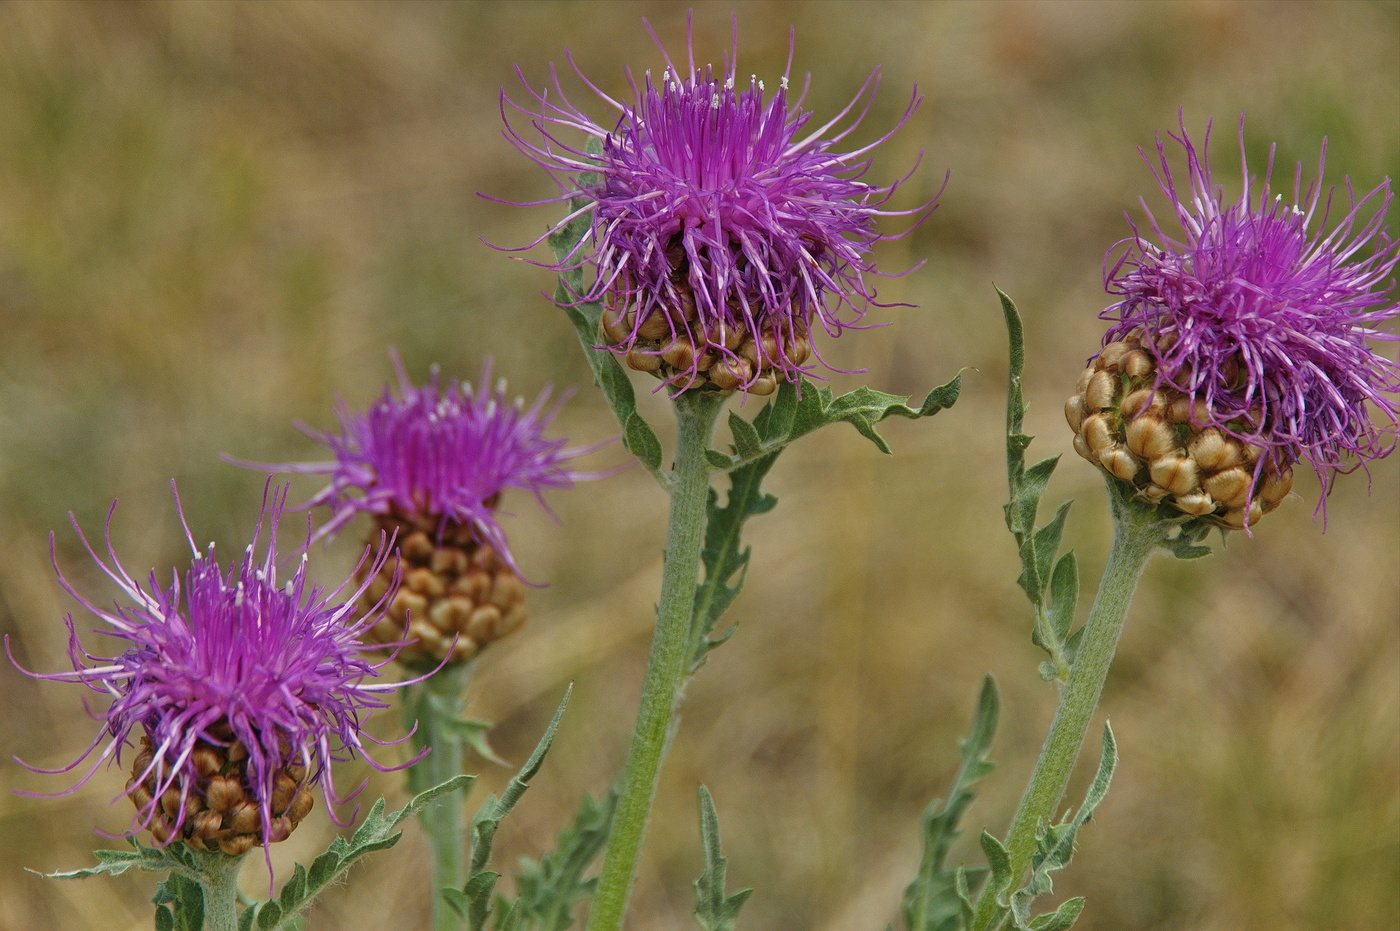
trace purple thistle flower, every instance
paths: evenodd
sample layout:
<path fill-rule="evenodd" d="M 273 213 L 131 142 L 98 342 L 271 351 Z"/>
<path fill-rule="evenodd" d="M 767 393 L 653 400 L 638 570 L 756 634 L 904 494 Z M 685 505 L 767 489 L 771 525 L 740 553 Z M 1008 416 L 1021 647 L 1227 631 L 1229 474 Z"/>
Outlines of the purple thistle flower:
<path fill-rule="evenodd" d="M 1324 486 L 1321 507 L 1335 477 L 1392 451 L 1400 412 L 1400 365 L 1370 349 L 1369 340 L 1393 342 L 1400 338 L 1374 327 L 1395 317 L 1397 306 L 1388 299 L 1400 251 L 1383 223 L 1392 198 L 1389 179 L 1358 200 L 1348 180 L 1346 210 L 1330 232 L 1325 232 L 1334 190 L 1322 196 L 1324 140 L 1315 179 L 1304 188 L 1301 163 L 1296 169 L 1291 202 L 1269 190 L 1274 148 L 1258 188 L 1244 160 L 1243 116 L 1239 128 L 1243 190 L 1237 202 L 1226 203 L 1207 163 L 1210 127 L 1199 153 L 1185 132 L 1168 135 L 1185 149 L 1189 176 L 1185 189 L 1178 189 L 1159 136 L 1154 176 L 1171 202 L 1184 234 L 1180 240 L 1167 236 L 1148 210 L 1149 225 L 1161 244 L 1149 243 L 1136 229 L 1125 254 L 1105 271 L 1106 289 L 1124 298 L 1100 314 L 1112 323 L 1104 344 L 1138 333 L 1144 348 L 1155 357 L 1158 386 L 1167 385 L 1197 402 L 1191 423 L 1215 428 L 1267 451 L 1255 467 L 1256 479 L 1268 460 L 1279 471 L 1302 459 L 1314 468 Z"/>
<path fill-rule="evenodd" d="M 330 476 L 330 484 L 300 507 L 329 506 L 333 516 L 316 532 L 316 538 L 337 532 L 361 512 L 398 519 L 440 537 L 454 527 L 468 528 L 478 541 L 489 544 L 518 573 L 494 508 L 507 488 L 527 489 L 548 512 L 542 496 L 546 488 L 570 488 L 574 482 L 609 474 L 569 470 L 566 463 L 613 441 L 566 449 L 565 439 L 549 440 L 543 435 L 568 397 L 566 393 L 549 406 L 549 387 L 527 408 L 522 399 L 509 400 L 504 379 L 492 386 L 488 361 L 475 388 L 452 380 L 443 388 L 435 367 L 426 386 L 413 387 L 396 355 L 393 359 L 399 380 L 398 399 L 387 386 L 379 400 L 362 413 L 351 412 L 343 400 L 337 403 L 340 432 L 307 433 L 329 447 L 336 458 L 329 462 L 267 465 L 239 462 L 256 468 Z"/>
<path fill-rule="evenodd" d="M 129 574 L 115 555 L 109 534 L 115 501 L 103 529 L 109 563 L 96 553 L 74 518 L 73 525 L 90 556 L 133 604 L 102 609 L 77 592 L 54 563 L 62 587 L 108 627 L 100 632 L 127 644 L 119 655 L 101 658 L 84 650 L 71 614 L 66 617 L 72 673 L 26 674 L 43 679 L 79 682 L 113 700 L 102 716 L 105 727 L 76 761 L 51 773 L 70 772 L 102 747 L 86 774 L 65 795 L 84 785 L 105 761 L 119 758 L 135 734 L 144 745 L 125 793 L 138 806 L 132 833 L 150 828 L 161 845 L 180 839 L 239 854 L 255 844 L 283 839 L 312 806 L 308 789 L 319 784 L 329 809 L 353 798 L 364 785 L 342 798 L 334 791 L 330 763 L 364 753 L 364 717 L 387 704 L 376 695 L 410 682 L 369 683 L 390 660 L 370 661 L 360 638 L 384 610 L 365 615 L 355 604 L 364 586 L 347 591 L 349 581 L 330 591 L 308 581 L 305 550 L 287 582 L 279 583 L 276 537 L 288 490 L 269 484 L 254 537 L 239 559 L 222 568 L 212 543 L 204 553 L 194 544 L 176 494 L 176 505 L 194 558 L 188 570 L 163 587 L 152 570 L 144 586 Z M 385 546 L 373 558 L 377 566 L 388 557 Z"/>
<path fill-rule="evenodd" d="M 632 78 L 632 100 L 614 100 L 574 70 L 617 116 L 600 122 L 568 102 L 551 67 L 553 93 L 527 88 L 538 110 L 503 101 L 529 117 L 544 142 L 532 144 L 507 123 L 506 138 L 555 177 L 562 194 L 539 204 L 583 198 L 588 204 L 556 225 L 557 231 L 581 214 L 592 215 L 591 234 L 552 269 L 564 271 L 592 264 L 597 277 L 577 300 L 605 302 L 604 330 L 610 347 L 635 368 L 654 372 L 683 391 L 710 379 L 722 388 L 765 394 L 811 370 L 809 334 L 814 320 L 832 337 L 859 325 L 868 305 L 882 306 L 864 276 L 875 273 L 872 243 L 905 235 L 881 236 L 875 232 L 876 217 L 918 215 L 921 222 L 935 206 L 937 196 L 912 211 L 882 209 L 907 176 L 884 187 L 864 182 L 871 152 L 904 124 L 920 101 L 917 90 L 893 131 L 868 145 L 844 153 L 835 147 L 864 120 L 880 80 L 877 68 L 852 101 L 830 121 L 815 128 L 801 105 L 807 89 L 789 101 L 792 36 L 787 68 L 772 96 L 756 77 L 737 84 L 737 21 L 724 75 L 695 65 L 691 30 L 687 29 L 687 66 L 683 71 L 668 58 L 658 87 L 649 71 L 641 89 Z M 593 148 L 574 148 L 554 138 L 557 128 L 581 132 Z M 832 129 L 855 110 L 856 118 L 837 132 Z"/>

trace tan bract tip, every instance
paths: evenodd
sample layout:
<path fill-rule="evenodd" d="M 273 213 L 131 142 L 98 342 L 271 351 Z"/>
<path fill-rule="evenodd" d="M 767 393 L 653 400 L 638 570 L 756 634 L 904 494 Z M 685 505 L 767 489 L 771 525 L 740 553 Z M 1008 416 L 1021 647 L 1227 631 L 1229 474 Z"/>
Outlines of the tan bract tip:
<path fill-rule="evenodd" d="M 200 741 L 191 753 L 197 772 L 196 780 L 183 791 L 175 786 L 164 790 L 147 825 L 153 837 L 162 844 L 178 838 L 198 850 L 240 855 L 255 846 L 285 840 L 314 807 L 314 797 L 306 785 L 307 769 L 303 764 L 289 764 L 276 775 L 269 805 L 273 819 L 271 831 L 264 835 L 261 813 L 246 773 L 248 754 L 241 742 L 234 740 L 226 747 Z M 149 738 L 142 737 L 142 748 L 134 762 L 127 794 L 143 817 L 155 791 L 157 772 L 147 772 L 153 760 L 153 746 Z M 224 737 L 233 736 L 223 723 Z M 217 732 L 220 723 L 210 729 Z"/>
<path fill-rule="evenodd" d="M 401 648 L 397 659 L 412 666 L 435 665 L 447 657 L 455 663 L 473 659 L 482 649 L 519 628 L 528 616 L 524 605 L 526 586 L 490 545 L 476 541 L 468 529 L 450 523 L 441 541 L 435 542 L 436 533 L 413 524 L 400 515 L 379 516 L 380 531 L 399 533 L 398 558 L 390 558 L 372 581 L 361 604 L 368 611 L 388 589 L 396 569 L 401 565 L 401 586 L 392 599 L 384 617 L 368 633 L 368 638 L 378 644 L 394 644 L 407 639 L 414 640 Z"/>
<path fill-rule="evenodd" d="M 1262 448 L 1207 425 L 1211 413 L 1204 400 L 1193 400 L 1168 387 L 1155 387 L 1155 364 L 1136 334 L 1108 345 L 1080 375 L 1075 393 L 1065 403 L 1065 418 L 1074 433 L 1074 451 L 1119 480 L 1132 484 L 1143 501 L 1171 509 L 1171 513 L 1202 517 L 1223 528 L 1240 529 L 1273 510 L 1291 492 L 1293 478 L 1291 469 L 1278 470 L 1268 463 L 1255 476 Z"/>

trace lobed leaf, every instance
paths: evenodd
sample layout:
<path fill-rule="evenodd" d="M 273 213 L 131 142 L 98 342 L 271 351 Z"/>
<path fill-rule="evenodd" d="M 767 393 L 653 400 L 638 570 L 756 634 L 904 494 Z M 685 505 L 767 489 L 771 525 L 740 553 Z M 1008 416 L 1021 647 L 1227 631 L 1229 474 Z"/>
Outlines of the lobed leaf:
<path fill-rule="evenodd" d="M 697 898 L 694 914 L 705 931 L 734 931 L 737 916 L 753 890 L 749 887 L 729 895 L 725 893 L 727 859 L 722 853 L 718 821 L 711 793 L 702 784 L 698 790 L 701 834 L 706 867 L 694 884 Z"/>
<path fill-rule="evenodd" d="M 1037 851 L 1032 855 L 1031 874 L 1026 884 L 1010 898 L 1012 926 L 1016 931 L 1067 931 L 1083 909 L 1083 898 L 1069 899 L 1053 912 L 1034 917 L 1030 916 L 1030 906 L 1037 896 L 1054 891 L 1050 873 L 1064 868 L 1070 863 L 1079 831 L 1106 797 L 1117 762 L 1116 742 L 1109 726 L 1105 723 L 1100 761 L 1095 775 L 1083 801 L 1072 818 L 1059 824 L 1043 826 L 1037 835 Z"/>
<path fill-rule="evenodd" d="M 1024 334 L 1019 312 L 1010 297 L 998 290 L 1009 339 L 1009 362 L 1006 445 L 1009 498 L 1004 510 L 1007 527 L 1015 538 L 1022 569 L 1017 581 L 1032 604 L 1034 615 L 1031 640 L 1047 652 L 1049 659 L 1039 665 L 1042 679 L 1065 681 L 1070 671 L 1076 633 L 1071 632 L 1078 595 L 1078 571 L 1072 552 L 1056 559 L 1071 501 L 1062 504 L 1048 523 L 1038 528 L 1034 525 L 1043 495 L 1060 457 L 1042 459 L 1026 468 L 1025 452 L 1033 438 L 1021 432 L 1025 410 L 1021 384 L 1024 370 Z"/>
<path fill-rule="evenodd" d="M 497 924 L 497 931 L 564 931 L 573 924 L 572 909 L 579 902 L 592 897 L 596 879 L 583 879 L 583 875 L 606 846 L 617 798 L 615 789 L 600 802 L 586 794 L 581 801 L 580 809 L 571 825 L 561 831 L 553 852 L 544 855 L 537 861 L 525 859 L 516 875 L 518 899 L 507 904 L 509 910 Z"/>
<path fill-rule="evenodd" d="M 891 448 L 875 426 L 893 416 L 915 419 L 929 417 L 953 405 L 960 393 L 961 373 L 949 382 L 932 390 L 918 408 L 907 405 L 908 397 L 888 394 L 865 386 L 835 397 L 829 387 L 819 387 L 804 378 L 798 386 L 788 383 L 781 385 L 774 399 L 767 403 L 751 423 L 731 413 L 730 424 L 735 441 L 731 455 L 712 450 L 706 456 L 716 470 L 728 471 L 740 468 L 778 451 L 798 439 L 827 425 L 842 422 L 849 423 L 883 452 L 890 453 Z"/>
<path fill-rule="evenodd" d="M 989 675 L 984 678 L 975 715 L 968 736 L 960 742 L 962 761 L 945 804 L 937 799 L 930 803 L 923 816 L 924 845 L 918 874 L 905 891 L 903 909 L 908 931 L 957 931 L 968 926 L 962 918 L 965 907 L 970 910 L 970 892 L 980 885 L 985 871 L 949 870 L 944 865 L 949 851 L 959 835 L 958 825 L 963 814 L 976 796 L 969 788 L 996 766 L 987 757 L 994 737 L 999 715 L 999 699 L 994 679 Z"/>
<path fill-rule="evenodd" d="M 458 775 L 417 795 L 401 809 L 385 816 L 385 799 L 376 800 L 364 820 L 348 841 L 342 837 L 334 838 L 326 851 L 314 858 L 309 868 L 299 863 L 294 866 L 292 877 L 286 882 L 275 900 L 255 902 L 245 908 L 239 919 L 239 931 L 288 931 L 299 924 L 298 916 L 322 890 L 337 880 L 365 854 L 394 847 L 401 837 L 400 824 L 445 794 L 454 792 L 470 784 L 476 777 L 469 775 Z"/>
<path fill-rule="evenodd" d="M 690 631 L 690 673 L 694 674 L 704 663 L 709 652 L 724 642 L 733 632 L 733 627 L 718 637 L 709 637 L 720 619 L 742 589 L 750 557 L 750 549 L 742 544 L 742 529 L 746 519 L 766 513 L 776 506 L 777 498 L 761 491 L 761 483 L 776 460 L 780 450 L 730 472 L 729 477 L 730 487 L 725 506 L 719 507 L 717 493 L 712 487 L 707 496 L 707 520 L 701 556 L 703 579 L 697 584 Z"/>
<path fill-rule="evenodd" d="M 467 881 L 461 890 L 443 890 L 449 903 L 466 921 L 470 931 L 483 931 L 495 907 L 491 900 L 499 874 L 485 868 L 490 858 L 495 834 L 500 822 L 515 806 L 542 765 L 556 732 L 572 691 L 570 685 L 544 733 L 528 760 L 506 787 L 499 799 L 494 796 L 488 797 L 471 821 L 470 832 L 472 850 Z"/>

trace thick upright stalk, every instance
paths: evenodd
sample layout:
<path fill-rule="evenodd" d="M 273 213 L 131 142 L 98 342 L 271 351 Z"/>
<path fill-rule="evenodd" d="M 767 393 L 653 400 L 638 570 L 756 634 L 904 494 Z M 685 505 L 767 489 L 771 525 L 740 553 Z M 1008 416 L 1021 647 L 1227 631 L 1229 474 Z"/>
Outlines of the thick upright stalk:
<path fill-rule="evenodd" d="M 588 922 L 588 931 L 620 931 L 657 783 L 674 709 L 689 661 L 687 654 L 701 550 L 704 538 L 709 471 L 705 454 L 723 398 L 710 393 L 688 392 L 675 399 L 674 405 L 679 427 L 675 465 L 672 477 L 670 520 L 655 630 L 630 751 L 619 785 L 619 797 L 598 887 Z"/>
<path fill-rule="evenodd" d="M 237 903 L 238 895 L 238 876 L 243 864 L 244 855 L 232 856 L 215 852 L 202 855 L 202 869 L 198 879 L 203 894 L 205 931 L 238 931 Z"/>
<path fill-rule="evenodd" d="M 1066 683 L 1035 768 L 1013 819 L 1006 842 L 1014 885 L 1024 877 L 1036 847 L 1037 827 L 1054 819 L 1087 734 L 1111 664 L 1133 594 L 1151 551 L 1163 542 L 1168 526 L 1155 515 L 1110 490 L 1115 532 L 1112 549 Z M 988 887 L 977 902 L 973 927 L 977 931 L 988 931 L 999 926 L 997 917 L 1001 910 Z"/>
<path fill-rule="evenodd" d="M 411 726 L 416 719 L 417 727 L 412 739 L 415 749 L 432 748 L 427 756 L 409 769 L 408 779 L 411 792 L 415 795 L 449 780 L 463 772 L 464 757 L 463 744 L 450 722 L 462 712 L 462 695 L 472 668 L 470 663 L 449 665 L 409 691 L 404 706 L 405 718 Z M 465 883 L 465 863 L 464 792 L 456 789 L 421 812 L 418 817 L 431 845 L 434 863 L 434 877 L 431 900 L 434 931 L 459 931 L 461 924 L 455 913 L 444 902 L 439 890 L 448 886 L 460 889 Z"/>

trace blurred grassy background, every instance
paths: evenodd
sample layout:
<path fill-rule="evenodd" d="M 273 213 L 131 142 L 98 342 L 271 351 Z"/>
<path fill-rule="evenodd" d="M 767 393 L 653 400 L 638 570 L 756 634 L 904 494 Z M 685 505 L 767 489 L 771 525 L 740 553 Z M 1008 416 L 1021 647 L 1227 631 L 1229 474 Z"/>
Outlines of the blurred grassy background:
<path fill-rule="evenodd" d="M 939 211 L 911 237 L 881 247 L 884 269 L 926 265 L 881 293 L 918 306 L 875 313 L 893 326 L 847 337 L 830 353 L 884 389 L 915 394 L 972 365 L 958 407 L 928 423 L 890 425 L 897 456 L 886 459 L 851 431 L 832 430 L 791 450 L 772 474 L 779 510 L 753 522 L 754 572 L 732 615 L 741 628 L 691 685 L 647 848 L 631 928 L 687 928 L 699 868 L 693 792 L 703 780 L 719 803 L 733 885 L 756 885 L 742 927 L 828 931 L 883 928 L 918 860 L 917 817 L 946 788 L 982 673 L 994 671 L 1003 687 L 1003 730 L 960 851 L 972 859 L 980 827 L 1003 831 L 1053 706 L 1053 689 L 1038 681 L 1012 546 L 1001 524 L 1004 339 L 992 281 L 1017 298 L 1027 319 L 1033 454 L 1070 450 L 1059 406 L 1098 339 L 1102 257 L 1140 194 L 1162 205 L 1135 150 L 1184 115 L 1195 133 L 1216 116 L 1219 175 L 1233 181 L 1233 125 L 1243 109 L 1254 164 L 1276 139 L 1284 176 L 1329 136 L 1329 179 L 1350 174 L 1363 190 L 1400 173 L 1400 3 L 837 3 L 740 3 L 741 68 L 776 78 L 797 24 L 796 74 L 813 73 L 811 108 L 829 115 L 878 64 L 885 83 L 860 140 L 883 133 L 917 82 L 926 103 L 878 157 L 875 179 L 888 182 L 926 153 L 901 202 L 912 207 L 953 173 Z M 499 136 L 496 94 L 516 62 L 537 86 L 567 45 L 591 79 L 617 94 L 623 66 L 659 68 L 643 15 L 675 52 L 683 43 L 685 6 L 672 3 L 11 3 L 0 6 L 0 626 L 29 668 L 65 669 L 62 596 L 45 556 L 50 529 L 65 573 L 99 602 L 110 595 L 65 524 L 69 508 L 91 532 L 117 496 L 116 547 L 133 571 L 185 560 L 166 482 L 177 478 L 195 536 L 237 545 L 250 531 L 263 478 L 219 462 L 219 451 L 271 462 L 319 457 L 291 421 L 328 426 L 335 391 L 360 405 L 380 389 L 395 345 L 417 378 L 435 361 L 450 375 L 471 377 L 488 354 L 521 394 L 588 379 L 567 324 L 543 297 L 549 275 L 485 246 L 529 242 L 552 221 L 550 209 L 513 209 L 474 196 L 537 200 L 553 188 Z M 1395 929 L 1400 917 L 1400 472 L 1394 459 L 1340 484 L 1325 535 L 1310 513 L 1316 482 L 1247 538 L 1203 563 L 1151 565 L 1105 698 L 1123 749 L 1120 775 L 1059 888 L 1091 899 L 1081 929 Z M 498 840 L 498 865 L 546 846 L 583 791 L 605 790 L 622 758 L 645 657 L 663 533 L 664 500 L 637 469 L 584 492 L 553 494 L 559 526 L 518 498 L 509 527 L 526 571 L 552 585 L 532 594 L 532 624 L 485 656 L 471 693 L 507 758 L 522 760 L 569 680 L 577 692 L 553 755 Z M 76 868 L 130 817 L 119 772 L 103 771 L 78 793 L 52 802 L 0 793 L 0 928 L 149 928 L 151 877 L 58 884 L 21 871 Z M 310 916 L 309 929 L 424 927 L 426 857 L 415 828 L 398 851 L 372 859 Z M 0 671 L 0 746 L 39 766 L 66 764 L 93 735 L 75 688 Z M 1095 472 L 1069 455 L 1047 498 L 1078 497 L 1066 536 L 1091 578 L 1107 549 L 1106 505 Z M 566 409 L 557 430 L 583 442 L 615 432 L 597 397 L 586 389 Z M 695 17 L 699 58 L 718 61 L 729 44 L 729 5 L 699 3 Z M 275 852 L 280 864 L 320 849 L 332 830 L 319 813 Z M 51 792 L 68 784 L 2 763 L 4 787 Z M 355 550 L 354 532 L 321 556 L 321 572 L 343 578 Z M 372 774 L 371 792 L 402 798 L 398 777 Z M 510 774 L 485 763 L 478 798 Z"/>

